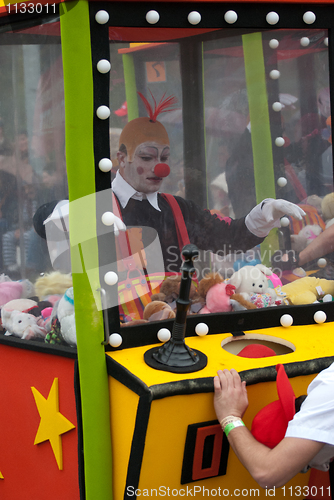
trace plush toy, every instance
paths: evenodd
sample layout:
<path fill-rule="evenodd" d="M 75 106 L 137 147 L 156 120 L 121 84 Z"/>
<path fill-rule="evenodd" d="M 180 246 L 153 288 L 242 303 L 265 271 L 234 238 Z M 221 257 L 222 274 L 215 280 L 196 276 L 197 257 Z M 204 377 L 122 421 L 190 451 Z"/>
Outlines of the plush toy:
<path fill-rule="evenodd" d="M 301 203 L 303 203 L 309 205 L 315 208 L 320 216 L 322 215 L 322 203 L 323 199 L 319 196 L 314 194 L 309 196 Z"/>
<path fill-rule="evenodd" d="M 235 287 L 231 285 L 226 285 L 222 277 L 217 273 L 208 273 L 201 281 L 199 285 L 199 295 L 204 298 L 206 305 L 198 312 L 201 314 L 220 312 L 232 311 L 231 297 L 234 293 Z"/>
<path fill-rule="evenodd" d="M 230 284 L 226 284 L 219 273 L 208 273 L 200 282 L 198 292 L 199 296 L 205 301 L 205 306 L 198 312 L 201 314 L 222 312 L 226 312 L 234 310 L 255 309 L 256 307 L 245 299 L 239 294 L 235 294 L 235 287 Z"/>
<path fill-rule="evenodd" d="M 160 292 L 151 296 L 151 300 L 154 301 L 158 300 L 163 301 L 167 303 L 172 303 L 178 298 L 180 289 L 181 279 L 181 275 L 177 275 L 168 277 L 163 281 L 160 287 Z M 189 297 L 192 301 L 198 299 L 198 294 L 194 282 L 191 282 L 190 293 Z"/>
<path fill-rule="evenodd" d="M 77 345 L 75 320 L 74 305 L 74 298 L 73 289 L 71 286 L 53 307 L 51 312 L 47 309 L 42 312 L 43 318 L 39 321 L 43 321 L 49 328 L 48 332 L 45 339 L 46 343 L 62 345 L 69 345 L 73 347 Z"/>
<path fill-rule="evenodd" d="M 175 313 L 170 306 L 166 302 L 155 300 L 146 305 L 143 314 L 143 319 L 149 321 L 155 321 L 168 319 L 175 318 Z"/>
<path fill-rule="evenodd" d="M 0 281 L 0 307 L 12 300 L 16 299 L 32 297 L 34 294 L 34 287 L 32 283 L 28 280 L 16 281 L 10 281 L 4 280 L 6 281 Z"/>
<path fill-rule="evenodd" d="M 26 313 L 19 311 L 13 310 L 8 316 L 3 324 L 7 330 L 5 335 L 12 335 L 24 339 L 28 340 L 38 338 L 45 338 L 47 332 L 44 328 L 38 325 L 38 318 L 32 314 Z"/>
<path fill-rule="evenodd" d="M 152 295 L 151 300 L 152 302 L 157 301 L 167 302 L 174 311 L 176 308 L 176 302 L 175 302 L 179 295 L 180 288 L 181 282 L 181 275 L 175 275 L 166 278 L 163 282 L 160 287 L 160 292 Z M 192 280 L 190 288 L 189 296 L 191 304 L 187 314 L 197 313 L 201 308 L 204 304 L 204 300 L 202 303 L 196 288 L 194 280 L 193 282 Z"/>
<path fill-rule="evenodd" d="M 37 317 L 40 316 L 40 310 L 38 304 L 35 300 L 29 299 L 15 299 L 6 303 L 2 308 L 1 312 L 2 322 L 6 316 L 11 312 L 15 310 L 26 313 L 32 314 Z"/>
<path fill-rule="evenodd" d="M 281 304 L 281 299 L 279 299 L 274 289 L 269 286 L 267 276 L 272 276 L 272 270 L 261 264 L 254 266 L 245 266 L 232 275 L 228 282 L 236 287 L 236 293 L 240 293 L 246 300 L 252 302 L 258 308 L 268 307 L 268 306 Z"/>
<path fill-rule="evenodd" d="M 57 299 L 60 299 L 65 293 L 68 288 L 72 287 L 72 279 L 71 274 L 63 274 L 57 271 L 45 275 L 37 279 L 35 283 L 35 292 L 39 299 L 39 300 L 50 299 L 50 296 L 57 296 Z"/>
<path fill-rule="evenodd" d="M 60 332 L 62 337 L 65 342 L 71 346 L 77 346 L 76 333 L 75 319 L 74 306 L 74 300 L 73 287 L 70 287 L 65 293 L 57 305 L 57 315 L 60 325 Z"/>
<path fill-rule="evenodd" d="M 334 193 L 329 193 L 323 198 L 321 206 L 323 218 L 325 222 L 327 228 L 334 223 Z"/>
<path fill-rule="evenodd" d="M 50 306 L 45 308 L 41 311 L 41 315 L 37 322 L 38 325 L 44 329 L 45 329 L 46 333 L 49 333 L 51 329 L 52 323 L 52 317 L 53 307 Z"/>
<path fill-rule="evenodd" d="M 46 334 L 46 330 L 43 324 L 38 324 L 41 317 L 41 309 L 42 305 L 31 299 L 15 299 L 3 305 L 1 312 L 2 327 L 6 331 L 8 335 L 12 334 L 12 335 L 20 337 L 24 339 L 44 338 Z"/>
<path fill-rule="evenodd" d="M 275 289 L 276 292 L 277 290 L 277 288 L 282 286 L 282 282 L 278 275 L 272 272 L 272 274 L 267 276 L 268 282 L 268 286 L 271 288 Z"/>
<path fill-rule="evenodd" d="M 297 235 L 290 235 L 291 241 L 291 249 L 299 253 L 317 237 L 322 232 L 322 228 L 318 225 L 308 225 L 303 227 Z"/>
<path fill-rule="evenodd" d="M 257 306 L 251 302 L 245 299 L 242 294 L 234 293 L 231 299 L 232 310 L 235 311 L 241 311 L 248 310 L 257 309 Z"/>
<path fill-rule="evenodd" d="M 313 277 L 304 277 L 280 287 L 286 295 L 288 302 L 293 305 L 310 304 L 318 300 L 326 294 L 334 295 L 334 280 L 330 280 Z"/>

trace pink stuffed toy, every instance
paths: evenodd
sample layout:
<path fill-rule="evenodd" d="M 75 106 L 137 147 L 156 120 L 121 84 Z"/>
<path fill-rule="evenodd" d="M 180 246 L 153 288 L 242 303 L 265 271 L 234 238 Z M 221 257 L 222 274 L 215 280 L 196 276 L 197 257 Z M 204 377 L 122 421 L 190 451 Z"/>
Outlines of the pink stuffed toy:
<path fill-rule="evenodd" d="M 47 307 L 41 311 L 41 315 L 37 320 L 37 325 L 43 329 L 47 333 L 51 332 L 52 321 L 52 317 L 53 307 Z"/>
<path fill-rule="evenodd" d="M 0 306 L 2 306 L 8 302 L 14 299 L 20 299 L 22 295 L 23 288 L 21 283 L 17 282 L 2 282 L 4 283 L 0 283 Z"/>
<path fill-rule="evenodd" d="M 199 282 L 198 293 L 200 302 L 206 302 L 206 305 L 198 312 L 201 314 L 227 312 L 237 310 L 256 309 L 256 306 L 250 302 L 244 299 L 242 295 L 235 293 L 235 286 L 225 282 L 221 275 L 218 273 L 209 273 Z"/>
<path fill-rule="evenodd" d="M 29 280 L 24 280 L 22 281 L 4 281 L 0 282 L 0 307 L 12 300 L 17 299 L 28 297 L 34 295 L 34 288 L 32 284 Z"/>
<path fill-rule="evenodd" d="M 230 285 L 226 285 L 222 277 L 217 273 L 209 273 L 201 280 L 198 289 L 198 293 L 202 300 L 206 302 L 206 305 L 198 313 L 202 314 L 218 312 L 227 312 L 232 310 L 231 297 L 234 293 L 235 287 Z"/>
<path fill-rule="evenodd" d="M 218 283 L 211 287 L 206 296 L 206 304 L 199 312 L 200 314 L 211 313 L 223 312 L 227 312 L 232 310 L 231 297 L 234 293 L 235 287 L 231 285 L 223 283 Z"/>

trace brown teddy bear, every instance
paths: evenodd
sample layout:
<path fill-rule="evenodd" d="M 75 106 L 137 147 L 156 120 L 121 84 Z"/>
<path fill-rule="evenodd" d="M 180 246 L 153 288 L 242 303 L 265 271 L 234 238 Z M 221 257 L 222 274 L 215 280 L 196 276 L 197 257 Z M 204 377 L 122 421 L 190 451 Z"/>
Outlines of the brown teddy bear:
<path fill-rule="evenodd" d="M 178 298 L 180 289 L 181 279 L 181 275 L 177 274 L 178 275 L 168 277 L 162 282 L 160 289 L 160 293 L 154 294 L 151 296 L 151 300 L 155 301 L 159 300 L 168 303 L 172 303 Z M 194 282 L 192 280 L 190 290 L 190 294 L 189 298 L 194 302 L 199 298 Z"/>
<path fill-rule="evenodd" d="M 143 319 L 150 321 L 155 321 L 168 319 L 175 318 L 175 313 L 170 306 L 165 302 L 156 300 L 146 305 L 143 315 Z"/>

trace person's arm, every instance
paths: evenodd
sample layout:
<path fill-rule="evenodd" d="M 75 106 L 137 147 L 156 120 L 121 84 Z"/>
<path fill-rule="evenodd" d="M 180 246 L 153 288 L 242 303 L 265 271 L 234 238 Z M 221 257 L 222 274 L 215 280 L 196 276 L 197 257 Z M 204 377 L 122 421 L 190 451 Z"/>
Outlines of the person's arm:
<path fill-rule="evenodd" d="M 317 259 L 329 253 L 334 251 L 334 225 L 331 225 L 316 238 L 304 249 L 299 253 L 299 259 L 298 263 L 301 266 L 307 263 L 312 260 Z"/>
<path fill-rule="evenodd" d="M 244 252 L 253 247 L 260 244 L 263 240 L 252 233 L 248 230 L 245 224 L 245 218 L 233 220 L 228 218 L 222 220 L 208 210 L 204 210 L 190 200 L 184 200 L 181 198 L 176 198 L 181 209 L 188 232 L 190 241 L 196 245 L 200 250 L 210 250 L 215 253 L 219 252 L 220 256 L 228 254 L 240 250 Z"/>
<path fill-rule="evenodd" d="M 228 436 L 229 442 L 240 461 L 262 488 L 270 488 L 282 486 L 303 469 L 325 444 L 310 440 L 298 438 L 285 438 L 272 450 L 257 441 L 246 427 L 240 426 L 229 431 Z M 220 423 L 227 416 L 232 416 L 241 418 L 246 410 L 248 405 L 247 392 L 245 382 L 241 382 L 239 374 L 234 369 L 230 370 L 218 371 L 218 375 L 214 379 L 214 387 L 215 391 L 214 404 L 217 417 Z"/>

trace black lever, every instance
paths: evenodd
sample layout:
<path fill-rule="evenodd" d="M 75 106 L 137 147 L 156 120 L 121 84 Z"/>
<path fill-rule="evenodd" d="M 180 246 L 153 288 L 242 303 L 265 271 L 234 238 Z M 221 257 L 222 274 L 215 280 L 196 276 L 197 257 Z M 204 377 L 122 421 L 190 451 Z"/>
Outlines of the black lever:
<path fill-rule="evenodd" d="M 179 296 L 176 302 L 176 316 L 174 321 L 171 339 L 160 347 L 151 349 L 145 353 L 144 358 L 146 363 L 150 366 L 157 369 L 175 372 L 185 373 L 199 370 L 205 367 L 207 363 L 207 357 L 202 353 L 194 349 L 190 349 L 185 343 L 185 337 L 187 312 L 191 303 L 189 297 L 192 278 L 195 271 L 193 259 L 198 256 L 198 250 L 196 246 L 192 244 L 188 244 L 183 248 L 182 253 L 184 261 L 181 267 L 181 271 L 182 275 Z"/>

